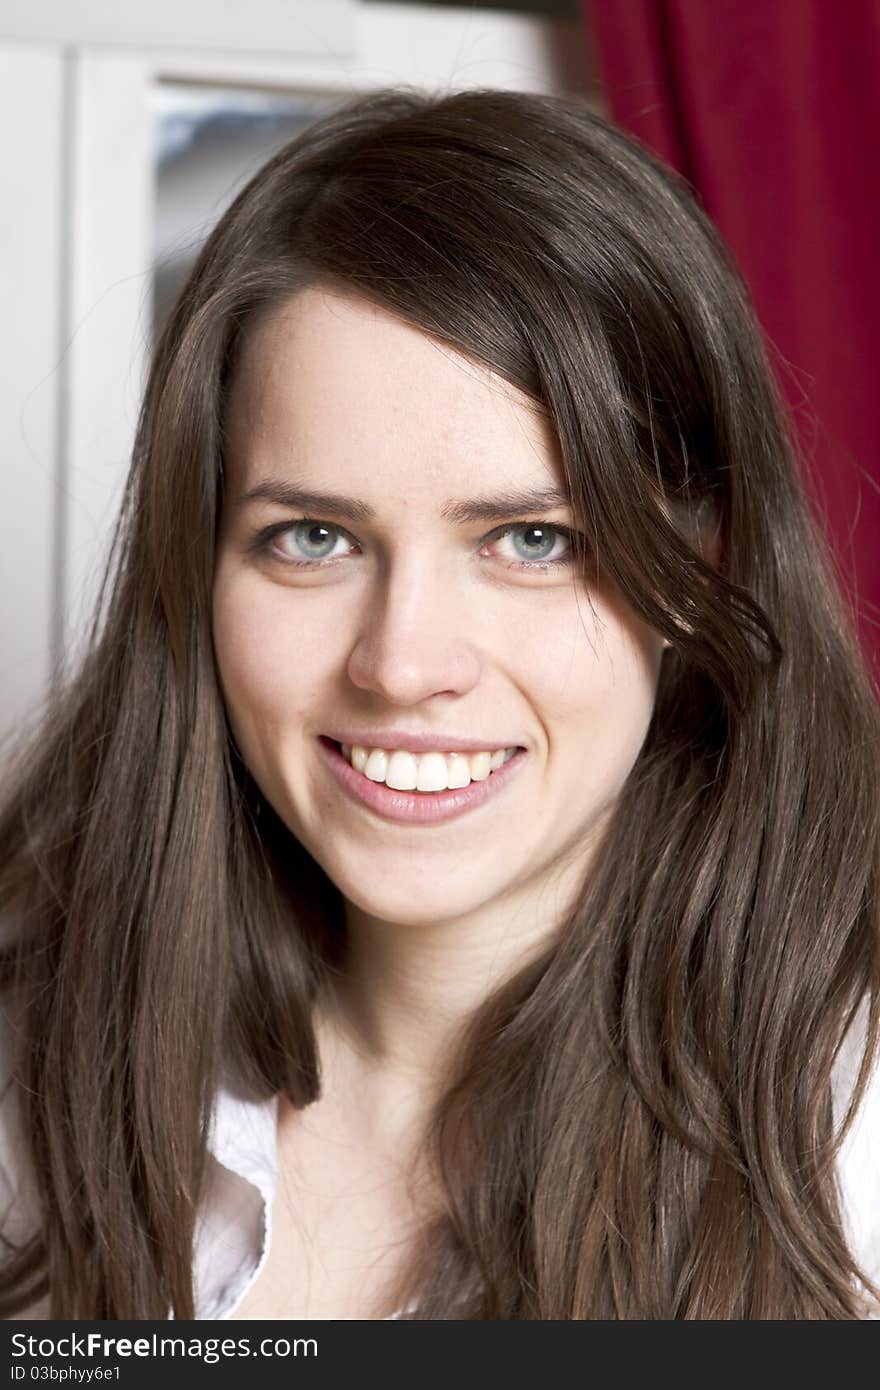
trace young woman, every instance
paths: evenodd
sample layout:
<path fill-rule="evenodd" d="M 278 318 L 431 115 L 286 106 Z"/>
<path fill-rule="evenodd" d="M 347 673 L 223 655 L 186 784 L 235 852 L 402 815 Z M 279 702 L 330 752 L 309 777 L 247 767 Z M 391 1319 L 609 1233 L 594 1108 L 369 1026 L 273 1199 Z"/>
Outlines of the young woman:
<path fill-rule="evenodd" d="M 216 227 L 155 350 L 114 552 L 86 655 L 5 769 L 0 827 L 6 1085 L 0 1112 L 6 1189 L 3 1313 L 68 1318 L 859 1318 L 877 1311 L 880 1246 L 878 1027 L 878 708 L 792 457 L 751 310 L 724 248 L 686 190 L 625 136 L 572 101 L 480 90 L 434 99 L 398 89 L 352 103 L 289 144 L 258 173 Z"/>

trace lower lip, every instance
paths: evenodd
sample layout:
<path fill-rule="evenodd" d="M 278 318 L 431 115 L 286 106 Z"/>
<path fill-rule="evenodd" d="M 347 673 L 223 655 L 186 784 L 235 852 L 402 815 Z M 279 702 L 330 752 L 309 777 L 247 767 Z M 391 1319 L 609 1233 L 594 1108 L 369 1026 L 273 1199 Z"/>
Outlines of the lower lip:
<path fill-rule="evenodd" d="M 358 771 L 344 758 L 338 745 L 323 735 L 317 741 L 323 756 L 339 784 L 352 798 L 386 820 L 411 824 L 436 824 L 451 820 L 487 802 L 503 790 L 523 765 L 528 754 L 521 748 L 504 764 L 482 781 L 473 781 L 465 788 L 428 793 L 401 791 L 371 780 Z"/>

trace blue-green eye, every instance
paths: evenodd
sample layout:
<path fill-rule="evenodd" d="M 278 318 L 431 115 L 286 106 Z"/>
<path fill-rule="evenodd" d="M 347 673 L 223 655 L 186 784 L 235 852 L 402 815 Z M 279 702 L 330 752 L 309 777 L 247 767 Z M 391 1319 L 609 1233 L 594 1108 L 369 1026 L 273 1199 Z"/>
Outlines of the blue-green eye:
<path fill-rule="evenodd" d="M 352 544 L 359 550 L 359 543 L 342 528 L 333 523 L 310 518 L 276 523 L 256 533 L 248 545 L 248 550 L 261 554 L 285 567 L 303 570 L 313 570 L 346 559 L 351 550 L 343 548 Z M 527 521 L 498 527 L 480 543 L 480 551 L 513 538 L 513 555 L 499 556 L 504 567 L 526 571 L 545 571 L 572 564 L 574 554 L 572 542 L 574 533 L 568 528 L 543 522 Z M 283 546 L 278 543 L 282 537 L 287 541 Z"/>
<path fill-rule="evenodd" d="M 494 537 L 496 541 L 515 538 L 521 533 L 522 540 L 514 539 L 514 550 L 519 559 L 513 563 L 521 563 L 530 568 L 568 564 L 572 558 L 570 530 L 538 521 L 507 526 Z M 561 540 L 566 546 L 559 554 L 558 547 Z"/>
<path fill-rule="evenodd" d="M 341 534 L 340 529 L 332 524 L 316 521 L 304 520 L 293 525 L 290 529 L 290 538 L 305 561 L 320 561 L 333 558 L 334 548 Z"/>

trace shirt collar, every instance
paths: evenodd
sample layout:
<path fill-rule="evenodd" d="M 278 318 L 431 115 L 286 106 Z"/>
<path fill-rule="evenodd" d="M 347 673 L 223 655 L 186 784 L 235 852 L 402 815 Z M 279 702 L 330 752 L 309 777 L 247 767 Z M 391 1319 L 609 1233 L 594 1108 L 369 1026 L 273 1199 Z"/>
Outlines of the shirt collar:
<path fill-rule="evenodd" d="M 232 1314 L 259 1275 L 268 1257 L 272 1234 L 272 1216 L 277 1180 L 277 1141 L 278 1095 L 262 1101 L 239 1095 L 227 1080 L 217 1090 L 208 1135 L 209 1172 L 196 1226 L 194 1257 L 195 1313 L 197 1319 L 225 1319 Z"/>

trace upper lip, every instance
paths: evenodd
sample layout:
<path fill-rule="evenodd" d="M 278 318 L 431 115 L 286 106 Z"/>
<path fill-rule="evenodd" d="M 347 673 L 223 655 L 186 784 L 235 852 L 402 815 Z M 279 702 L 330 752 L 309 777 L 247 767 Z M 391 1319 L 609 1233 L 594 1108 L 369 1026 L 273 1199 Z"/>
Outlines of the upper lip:
<path fill-rule="evenodd" d="M 489 751 L 501 748 L 520 747 L 513 741 L 505 742 L 494 739 L 481 740 L 454 735 L 409 732 L 402 730 L 375 730 L 358 732 L 348 731 L 335 731 L 324 736 L 350 746 L 355 744 L 370 748 L 393 749 L 409 751 L 414 753 L 433 751 Z"/>

